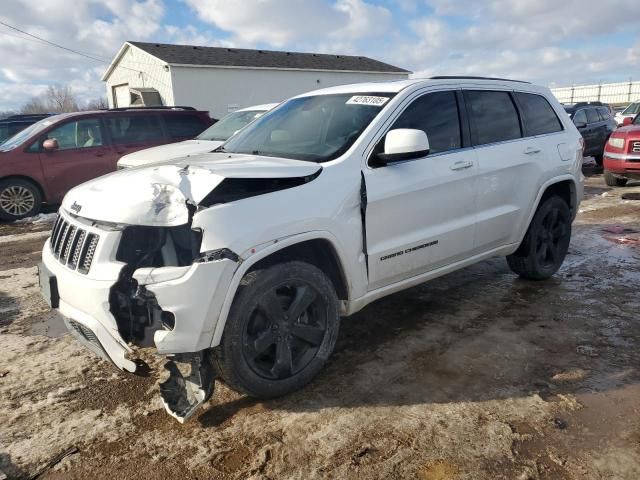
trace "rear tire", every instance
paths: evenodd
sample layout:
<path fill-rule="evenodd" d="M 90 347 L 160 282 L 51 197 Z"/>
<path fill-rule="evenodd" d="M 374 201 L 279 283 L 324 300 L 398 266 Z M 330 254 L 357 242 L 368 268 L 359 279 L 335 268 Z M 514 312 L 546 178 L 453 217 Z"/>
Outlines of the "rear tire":
<path fill-rule="evenodd" d="M 248 273 L 243 279 L 230 311 L 220 345 L 215 350 L 218 372 L 226 383 L 236 390 L 258 398 L 270 398 L 284 395 L 303 388 L 319 372 L 334 349 L 340 324 L 337 296 L 332 283 L 322 271 L 307 263 L 292 261 Z"/>
<path fill-rule="evenodd" d="M 38 187 L 33 183 L 27 180 L 18 178 L 11 178 L 0 181 L 0 220 L 5 221 L 13 221 L 36 215 L 40 212 L 42 204 L 42 196 Z"/>
<path fill-rule="evenodd" d="M 571 213 L 567 204 L 562 198 L 554 195 L 546 199 L 538 208 L 533 218 L 521 245 L 514 254 L 507 256 L 507 261 L 510 269 L 521 277 L 530 280 L 542 280 L 550 277 L 557 272 L 563 262 L 568 250 L 571 234 Z"/>
<path fill-rule="evenodd" d="M 627 178 L 617 177 L 607 170 L 605 170 L 604 173 L 604 179 L 607 186 L 615 186 L 622 187 L 626 185 L 628 181 L 628 179 Z"/>

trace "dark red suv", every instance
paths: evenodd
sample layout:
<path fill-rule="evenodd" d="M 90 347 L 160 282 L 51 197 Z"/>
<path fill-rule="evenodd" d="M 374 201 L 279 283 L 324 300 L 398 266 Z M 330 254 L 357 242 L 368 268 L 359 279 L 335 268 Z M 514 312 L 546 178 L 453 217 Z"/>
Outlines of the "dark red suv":
<path fill-rule="evenodd" d="M 51 116 L 32 125 L 0 144 L 0 220 L 10 221 L 38 214 L 42 202 L 58 204 L 68 190 L 85 181 L 116 170 L 116 163 L 121 156 L 144 148 L 193 138 L 214 123 L 207 113 L 188 107 L 134 108 L 70 113 Z"/>

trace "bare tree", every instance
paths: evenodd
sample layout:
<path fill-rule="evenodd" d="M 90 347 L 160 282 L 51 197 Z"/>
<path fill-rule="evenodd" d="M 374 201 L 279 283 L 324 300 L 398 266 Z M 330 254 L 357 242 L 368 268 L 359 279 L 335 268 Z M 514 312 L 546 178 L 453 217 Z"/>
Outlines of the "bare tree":
<path fill-rule="evenodd" d="M 106 98 L 104 97 L 98 97 L 93 99 L 88 102 L 85 109 L 88 110 L 94 110 L 107 109 L 108 107 L 108 102 Z"/>
<path fill-rule="evenodd" d="M 67 85 L 63 86 L 52 86 L 50 85 L 44 95 L 46 100 L 52 111 L 58 113 L 79 111 L 78 103 L 70 86 Z"/>
<path fill-rule="evenodd" d="M 20 108 L 20 113 L 25 114 L 30 114 L 47 113 L 51 111 L 45 100 L 42 96 L 32 97 L 32 98 Z"/>
<path fill-rule="evenodd" d="M 24 114 L 47 113 L 56 113 L 73 112 L 79 110 L 78 101 L 70 86 L 65 85 L 61 86 L 49 86 L 46 91 L 39 95 L 32 98 L 20 108 L 20 113 Z"/>

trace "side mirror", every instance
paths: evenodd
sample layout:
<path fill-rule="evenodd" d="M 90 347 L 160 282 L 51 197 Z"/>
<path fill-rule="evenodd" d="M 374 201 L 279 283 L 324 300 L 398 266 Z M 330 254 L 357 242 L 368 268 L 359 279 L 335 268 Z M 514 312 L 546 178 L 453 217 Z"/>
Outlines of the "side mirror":
<path fill-rule="evenodd" d="M 623 120 L 622 124 L 623 126 L 627 126 L 633 124 L 634 119 L 631 117 L 625 117 Z"/>
<path fill-rule="evenodd" d="M 395 129 L 390 131 L 386 134 L 384 146 L 384 153 L 377 154 L 377 159 L 380 164 L 384 165 L 395 162 L 423 157 L 429 154 L 430 147 L 427 135 L 424 131 L 416 129 Z"/>
<path fill-rule="evenodd" d="M 57 139 L 53 138 L 48 138 L 50 139 L 46 139 L 43 143 L 43 149 L 46 151 L 50 152 L 59 149 L 59 145 Z"/>
<path fill-rule="evenodd" d="M 576 122 L 575 124 L 576 128 L 581 129 L 581 128 L 585 128 L 587 125 L 587 123 L 585 122 Z"/>

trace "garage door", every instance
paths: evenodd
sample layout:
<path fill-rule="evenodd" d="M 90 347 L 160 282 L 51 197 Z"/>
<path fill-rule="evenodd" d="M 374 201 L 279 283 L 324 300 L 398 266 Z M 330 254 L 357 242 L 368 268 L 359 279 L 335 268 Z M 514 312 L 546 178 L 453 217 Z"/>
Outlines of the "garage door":
<path fill-rule="evenodd" d="M 121 108 L 130 106 L 130 93 L 128 84 L 115 86 L 114 85 L 113 90 L 115 103 L 114 107 L 118 107 Z"/>

